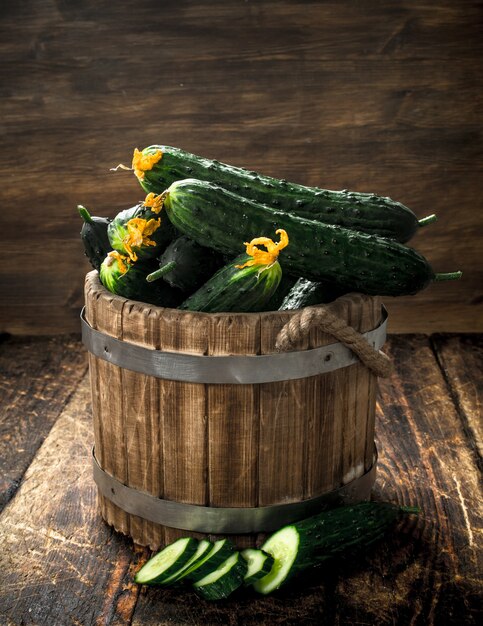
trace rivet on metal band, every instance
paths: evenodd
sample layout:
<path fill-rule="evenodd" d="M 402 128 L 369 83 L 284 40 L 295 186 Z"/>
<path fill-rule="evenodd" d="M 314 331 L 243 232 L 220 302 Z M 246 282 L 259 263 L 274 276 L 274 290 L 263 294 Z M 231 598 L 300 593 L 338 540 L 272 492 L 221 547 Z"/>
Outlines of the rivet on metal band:
<path fill-rule="evenodd" d="M 375 480 L 377 460 L 377 451 L 375 448 L 372 467 L 361 476 L 335 490 L 304 501 L 259 507 L 235 508 L 212 507 L 181 503 L 163 499 L 127 486 L 105 471 L 100 467 L 93 450 L 92 456 L 93 460 L 94 479 L 101 494 L 127 513 L 138 516 L 149 521 L 170 527 L 186 530 L 214 534 L 229 534 L 267 532 L 273 531 L 286 524 L 291 523 L 318 513 L 327 508 L 338 505 L 353 504 L 368 499 Z"/>
<path fill-rule="evenodd" d="M 87 350 L 99 358 L 123 368 L 163 379 L 197 383 L 220 384 L 255 384 L 304 378 L 328 372 L 354 364 L 359 360 L 349 348 L 340 343 L 336 343 L 308 350 L 260 355 L 207 356 L 155 350 L 121 340 L 94 329 L 86 321 L 83 310 L 81 314 L 82 332 L 82 339 Z M 382 306 L 382 320 L 378 327 L 362 335 L 377 351 L 383 346 L 386 338 L 387 310 Z"/>

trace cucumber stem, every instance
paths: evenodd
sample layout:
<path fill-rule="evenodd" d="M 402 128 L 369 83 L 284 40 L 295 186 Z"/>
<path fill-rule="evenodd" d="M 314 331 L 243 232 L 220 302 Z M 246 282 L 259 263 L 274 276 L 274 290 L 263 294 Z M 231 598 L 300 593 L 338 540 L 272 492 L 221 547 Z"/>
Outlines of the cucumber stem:
<path fill-rule="evenodd" d="M 170 261 L 159 269 L 153 272 L 146 277 L 146 282 L 153 282 L 157 280 L 176 267 L 177 263 L 174 261 Z"/>
<path fill-rule="evenodd" d="M 434 222 L 437 221 L 437 217 L 436 214 L 432 214 L 428 216 L 419 220 L 418 223 L 419 227 L 421 227 Z"/>
<path fill-rule="evenodd" d="M 436 273 L 434 279 L 434 281 L 439 281 L 456 280 L 460 279 L 462 275 L 462 271 L 455 271 L 457 272 L 441 273 Z"/>
<path fill-rule="evenodd" d="M 91 215 L 85 207 L 81 205 L 78 205 L 77 208 L 80 215 L 83 220 L 87 223 L 92 224 L 93 222 Z"/>

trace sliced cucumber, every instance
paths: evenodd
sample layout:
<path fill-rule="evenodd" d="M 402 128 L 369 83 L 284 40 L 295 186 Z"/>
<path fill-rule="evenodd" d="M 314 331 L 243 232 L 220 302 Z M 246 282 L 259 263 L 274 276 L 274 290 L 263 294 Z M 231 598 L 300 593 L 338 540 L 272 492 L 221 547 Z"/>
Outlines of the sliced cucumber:
<path fill-rule="evenodd" d="M 256 591 L 263 594 L 267 594 L 280 587 L 283 582 L 292 574 L 296 559 L 300 554 L 300 536 L 298 531 L 295 526 L 286 526 L 272 535 L 262 546 L 263 550 L 271 554 L 274 559 L 274 563 L 270 572 L 264 577 L 256 581 L 253 585 Z"/>
<path fill-rule="evenodd" d="M 135 582 L 141 584 L 158 584 L 170 577 L 187 563 L 191 558 L 195 552 L 198 546 L 198 541 L 190 537 L 182 538 L 167 546 L 160 552 L 151 558 L 137 573 L 135 577 Z"/>
<path fill-rule="evenodd" d="M 215 570 L 196 582 L 193 586 L 198 593 L 208 600 L 216 600 L 228 597 L 233 591 L 242 585 L 247 569 L 247 564 L 239 552 L 235 552 Z"/>
<path fill-rule="evenodd" d="M 234 547 L 232 542 L 227 539 L 222 539 L 215 542 L 212 549 L 203 557 L 199 561 L 195 563 L 185 572 L 184 577 L 185 579 L 195 583 L 196 582 L 219 567 L 224 561 L 234 553 Z"/>
<path fill-rule="evenodd" d="M 162 585 L 169 585 L 179 581 L 184 578 L 189 569 L 196 563 L 202 559 L 212 548 L 213 544 L 207 540 L 201 540 L 198 545 L 197 549 L 193 556 L 189 559 L 187 563 L 178 570 L 168 578 L 163 581 Z"/>
<path fill-rule="evenodd" d="M 271 570 L 274 563 L 274 557 L 262 550 L 249 548 L 242 551 L 241 554 L 247 563 L 247 572 L 244 578 L 244 584 L 248 585 L 253 583 L 257 580 L 266 576 Z"/>

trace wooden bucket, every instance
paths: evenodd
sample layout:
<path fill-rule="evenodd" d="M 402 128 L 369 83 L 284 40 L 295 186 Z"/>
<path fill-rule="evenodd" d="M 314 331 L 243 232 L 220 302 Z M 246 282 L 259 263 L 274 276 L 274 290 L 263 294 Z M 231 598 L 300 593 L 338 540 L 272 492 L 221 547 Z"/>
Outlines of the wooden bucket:
<path fill-rule="evenodd" d="M 155 307 L 113 295 L 100 284 L 97 272 L 90 272 L 86 279 L 83 337 L 89 353 L 95 445 L 94 476 L 99 488 L 100 511 L 105 521 L 140 544 L 155 549 L 182 536 L 230 536 L 240 548 L 256 544 L 259 534 L 314 513 L 332 502 L 367 500 L 375 475 L 374 425 L 377 377 L 358 360 L 349 365 L 310 376 L 299 371 L 298 378 L 265 382 L 249 382 L 231 381 L 233 361 L 208 357 L 239 355 L 234 362 L 253 363 L 254 376 L 277 375 L 273 357 L 277 335 L 294 312 L 202 314 Z M 353 293 L 334 302 L 330 308 L 362 334 L 381 325 L 380 299 Z M 306 351 L 328 345 L 320 362 L 329 361 L 339 347 L 350 355 L 349 350 L 315 327 L 291 352 L 281 355 L 283 367 L 291 354 L 295 359 L 316 353 Z M 166 356 L 181 359 L 172 378 L 148 375 L 136 364 L 143 359 Z M 205 381 L 183 379 L 185 372 L 191 374 L 191 360 L 215 368 Z M 134 349 L 135 355 L 125 353 L 124 348 Z M 219 372 L 221 383 L 211 380 Z"/>

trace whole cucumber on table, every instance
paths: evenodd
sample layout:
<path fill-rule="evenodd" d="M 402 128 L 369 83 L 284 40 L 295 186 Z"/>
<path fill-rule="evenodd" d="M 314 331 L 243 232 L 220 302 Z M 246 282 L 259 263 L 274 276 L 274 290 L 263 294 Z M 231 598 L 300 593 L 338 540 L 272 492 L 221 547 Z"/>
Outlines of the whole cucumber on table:
<path fill-rule="evenodd" d="M 459 278 L 461 273 L 435 274 L 426 259 L 416 251 L 397 242 L 331 225 L 305 219 L 264 206 L 233 193 L 213 183 L 192 179 L 175 181 L 164 193 L 164 207 L 169 219 L 176 228 L 202 245 L 207 246 L 226 254 L 237 254 L 240 240 L 248 241 L 257 234 L 268 235 L 276 229 L 282 229 L 289 233 L 292 248 L 283 256 L 282 267 L 290 274 L 316 281 L 329 281 L 342 290 L 357 291 L 371 295 L 389 295 L 394 296 L 417 293 L 432 281 Z"/>
<path fill-rule="evenodd" d="M 86 208 L 78 204 L 78 210 L 83 222 L 80 234 L 84 246 L 85 254 L 89 260 L 93 268 L 99 271 L 102 262 L 108 253 L 112 248 L 107 233 L 109 224 L 112 219 L 101 217 L 91 216 Z"/>
<path fill-rule="evenodd" d="M 276 291 L 280 283 L 282 275 L 280 264 L 277 260 L 278 252 L 288 244 L 288 238 L 286 232 L 281 230 L 281 241 L 277 244 L 265 237 L 253 239 L 247 246 L 247 254 L 242 254 L 221 269 L 200 288 L 179 306 L 180 309 L 195 311 L 214 312 L 255 312 L 263 310 Z M 263 251 L 257 248 L 257 244 L 267 245 L 268 251 Z M 269 258 L 258 262 L 258 253 Z"/>
<path fill-rule="evenodd" d="M 351 506 L 344 506 L 329 510 L 296 523 L 285 526 L 268 538 L 262 546 L 262 550 L 272 555 L 274 563 L 270 572 L 265 576 L 254 583 L 255 590 L 263 594 L 271 593 L 296 575 L 323 562 L 329 558 L 336 556 L 351 548 L 361 545 L 367 547 L 381 539 L 393 523 L 402 515 L 408 513 L 417 513 L 419 509 L 412 507 L 404 507 L 382 502 L 365 502 Z"/>
<path fill-rule="evenodd" d="M 235 193 L 276 209 L 302 217 L 359 231 L 370 233 L 404 242 L 408 241 L 416 232 L 418 228 L 435 220 L 434 214 L 418 221 L 414 213 L 404 205 L 389 198 L 373 194 L 344 191 L 335 191 L 305 186 L 266 176 L 241 168 L 200 157 L 175 147 L 156 145 L 145 148 L 142 152 L 135 149 L 132 166 L 144 190 L 154 193 L 160 194 L 175 181 L 188 178 L 194 178 L 215 183 Z"/>

